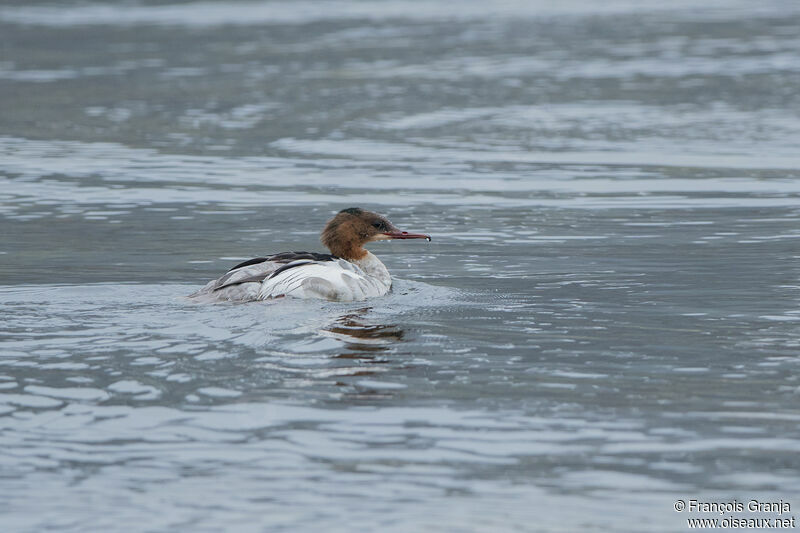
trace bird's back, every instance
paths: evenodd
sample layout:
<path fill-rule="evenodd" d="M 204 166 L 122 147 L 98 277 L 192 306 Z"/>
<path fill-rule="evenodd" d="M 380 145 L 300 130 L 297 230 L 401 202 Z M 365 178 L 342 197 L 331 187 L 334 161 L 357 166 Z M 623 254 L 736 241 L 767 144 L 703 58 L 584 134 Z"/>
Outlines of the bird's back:
<path fill-rule="evenodd" d="M 220 301 L 250 301 L 259 299 L 260 288 L 263 282 L 289 265 L 298 261 L 326 262 L 339 259 L 329 254 L 322 254 L 311 252 L 285 252 L 265 257 L 254 258 L 236 265 L 221 277 L 210 282 L 198 291 L 190 295 L 191 298 Z"/>
<path fill-rule="evenodd" d="M 391 282 L 384 266 L 380 264 L 385 275 L 376 276 L 365 273 L 360 266 L 332 255 L 307 252 L 285 252 L 280 254 L 248 260 L 235 266 L 223 276 L 209 283 L 190 297 L 202 300 L 239 302 L 269 299 L 285 296 L 342 301 L 351 301 L 385 295 L 389 290 Z M 370 254 L 373 260 L 379 262 Z"/>

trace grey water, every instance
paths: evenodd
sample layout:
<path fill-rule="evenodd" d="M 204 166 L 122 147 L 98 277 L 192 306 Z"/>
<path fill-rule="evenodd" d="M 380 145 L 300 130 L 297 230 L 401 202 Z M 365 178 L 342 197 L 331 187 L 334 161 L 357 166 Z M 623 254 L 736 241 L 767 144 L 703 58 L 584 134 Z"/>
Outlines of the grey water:
<path fill-rule="evenodd" d="M 800 6 L 791 1 L 415 1 L 221 1 L 62 3 L 18 1 L 0 5 L 0 523 L 9 532 L 302 531 L 685 531 L 687 514 L 674 511 L 674 501 L 786 501 L 800 507 Z M 243 259 L 288 250 L 323 251 L 317 235 L 332 213 L 352 205 L 377 210 L 404 230 L 429 232 L 434 240 L 371 245 L 395 278 L 388 297 L 353 303 L 289 301 L 201 305 L 184 297 Z"/>

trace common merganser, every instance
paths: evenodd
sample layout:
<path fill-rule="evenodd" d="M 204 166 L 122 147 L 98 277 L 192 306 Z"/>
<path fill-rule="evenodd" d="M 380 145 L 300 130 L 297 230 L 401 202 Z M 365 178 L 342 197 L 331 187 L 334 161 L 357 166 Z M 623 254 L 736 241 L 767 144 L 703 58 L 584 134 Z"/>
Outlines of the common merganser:
<path fill-rule="evenodd" d="M 321 234 L 321 242 L 330 250 L 331 254 L 307 252 L 285 252 L 265 257 L 259 257 L 236 265 L 220 278 L 210 282 L 190 297 L 205 296 L 215 300 L 234 301 L 264 300 L 286 296 L 343 301 L 352 301 L 385 295 L 389 292 L 392 282 L 390 274 L 382 262 L 363 247 L 368 242 L 393 239 L 432 239 L 429 235 L 400 231 L 386 218 L 376 213 L 357 208 L 348 208 L 337 213 L 327 224 Z"/>

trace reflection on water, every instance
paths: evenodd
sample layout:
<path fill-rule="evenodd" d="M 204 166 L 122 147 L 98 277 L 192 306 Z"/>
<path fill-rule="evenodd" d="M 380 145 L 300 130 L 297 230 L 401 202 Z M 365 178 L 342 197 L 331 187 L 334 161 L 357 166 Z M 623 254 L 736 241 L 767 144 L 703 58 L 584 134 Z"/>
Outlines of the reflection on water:
<path fill-rule="evenodd" d="M 585 1 L 419 2 L 415 0 L 307 2 L 211 2 L 25 3 L 0 7 L 0 97 L 6 104 L 0 114 L 0 497 L 5 531 L 128 531 L 275 531 L 444 531 L 678 531 L 686 526 L 671 504 L 680 499 L 789 501 L 798 492 L 800 272 L 797 266 L 800 226 L 799 3 L 786 1 Z M 335 210 L 359 205 L 381 211 L 403 227 L 428 229 L 435 241 L 371 244 L 395 278 L 390 296 L 353 304 L 289 300 L 200 306 L 182 297 L 227 268 L 248 258 L 289 250 L 320 250 L 318 231 Z"/>
<path fill-rule="evenodd" d="M 394 344 L 403 340 L 404 332 L 397 324 L 380 324 L 376 325 L 364 323 L 363 318 L 371 311 L 370 306 L 353 311 L 339 318 L 332 324 L 323 328 L 323 331 L 344 342 L 346 346 L 352 353 L 347 353 L 336 356 L 342 358 L 361 358 L 374 359 L 376 355 L 386 351 Z"/>
<path fill-rule="evenodd" d="M 338 374 L 360 378 L 352 384 L 338 379 L 336 385 L 347 391 L 342 398 L 350 401 L 388 399 L 394 397 L 397 389 L 404 389 L 408 386 L 401 383 L 391 382 L 392 376 L 391 367 L 399 362 L 391 359 L 392 352 L 396 351 L 396 344 L 403 341 L 404 331 L 396 324 L 370 324 L 365 321 L 372 307 L 364 307 L 339 317 L 336 321 L 320 330 L 322 334 L 342 341 L 347 351 L 331 356 L 335 359 L 356 362 L 362 366 L 354 367 L 349 374 Z M 382 375 L 380 380 L 362 379 L 380 375 L 384 371 L 388 371 L 386 375 Z M 376 370 L 370 365 L 385 365 Z"/>

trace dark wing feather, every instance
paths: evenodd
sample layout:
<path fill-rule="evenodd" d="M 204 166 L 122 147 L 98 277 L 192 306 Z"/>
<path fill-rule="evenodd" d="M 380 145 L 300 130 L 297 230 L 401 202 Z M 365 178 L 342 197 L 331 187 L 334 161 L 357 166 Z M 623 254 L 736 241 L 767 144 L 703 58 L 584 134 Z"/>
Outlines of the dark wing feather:
<path fill-rule="evenodd" d="M 285 252 L 271 257 L 269 260 L 280 263 L 286 263 L 274 271 L 269 277 L 269 279 L 289 269 L 307 264 L 310 262 L 319 262 L 334 261 L 339 258 L 330 254 L 325 254 L 309 252 Z M 280 255 L 280 259 L 275 259 Z"/>
<path fill-rule="evenodd" d="M 248 260 L 238 264 L 230 269 L 229 272 L 245 267 L 261 263 L 266 261 L 270 261 L 280 263 L 287 263 L 298 260 L 305 259 L 317 261 L 331 261 L 339 258 L 330 254 L 310 252 L 292 251 L 294 252 L 284 252 L 265 257 L 259 257 Z"/>
<path fill-rule="evenodd" d="M 261 263 L 270 259 L 263 257 L 259 257 L 257 258 L 251 259 L 238 264 L 230 269 L 228 272 L 241 268 L 252 265 Z"/>
<path fill-rule="evenodd" d="M 271 275 L 269 272 L 264 274 L 259 274 L 239 279 L 226 283 L 221 278 L 218 285 L 213 288 L 212 291 L 213 292 L 232 286 L 250 282 L 257 282 L 261 283 Z"/>
<path fill-rule="evenodd" d="M 217 280 L 211 288 L 211 292 L 215 292 L 225 288 L 245 283 L 256 282 L 261 283 L 266 279 L 288 269 L 308 263 L 302 263 L 294 264 L 294 262 L 302 260 L 311 261 L 333 261 L 338 259 L 338 257 L 328 254 L 295 251 L 293 252 L 284 252 L 265 257 L 260 257 L 251 259 L 238 264 L 232 268 L 224 275 Z M 266 262 L 281 264 L 282 266 L 274 270 L 243 277 L 235 277 L 240 269 L 261 264 Z"/>
<path fill-rule="evenodd" d="M 294 251 L 292 252 L 285 252 L 273 255 L 267 259 L 270 261 L 281 263 L 288 263 L 293 261 L 305 259 L 315 261 L 330 261 L 338 259 L 335 255 L 311 252 Z"/>
<path fill-rule="evenodd" d="M 285 264 L 278 268 L 269 275 L 269 279 L 270 278 L 274 277 L 283 272 L 289 269 L 305 265 L 314 262 L 311 260 L 304 260 L 295 262 Z"/>

